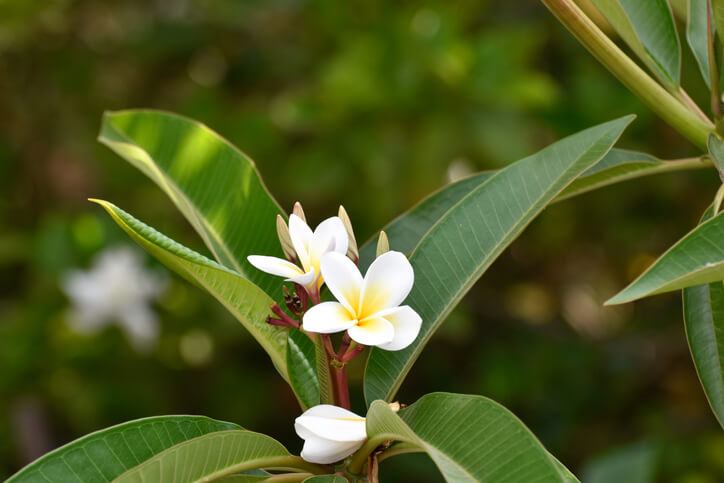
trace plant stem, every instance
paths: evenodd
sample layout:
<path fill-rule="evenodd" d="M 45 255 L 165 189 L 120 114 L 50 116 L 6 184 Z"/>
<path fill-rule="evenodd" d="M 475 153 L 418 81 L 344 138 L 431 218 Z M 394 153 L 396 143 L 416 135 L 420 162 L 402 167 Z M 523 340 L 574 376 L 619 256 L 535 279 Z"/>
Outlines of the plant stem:
<path fill-rule="evenodd" d="M 546 6 L 579 41 L 612 73 L 630 90 L 663 119 L 698 147 L 705 150 L 707 135 L 715 129 L 710 120 L 703 120 L 668 92 L 645 72 L 596 26 L 572 0 L 541 0 Z"/>
<path fill-rule="evenodd" d="M 391 457 L 402 454 L 423 452 L 424 450 L 417 446 L 410 443 L 401 442 L 393 445 L 388 449 L 379 455 L 378 462 L 381 462 Z"/>
<path fill-rule="evenodd" d="M 716 56 L 714 42 L 714 36 L 712 24 L 711 5 L 711 1 L 707 0 L 707 32 L 708 56 L 711 92 L 711 105 L 712 113 L 716 119 L 722 118 L 722 109 L 721 105 L 719 72 L 716 60 Z"/>
<path fill-rule="evenodd" d="M 352 458 L 348 467 L 349 471 L 354 474 L 360 474 L 370 454 L 378 447 L 388 441 L 395 440 L 396 436 L 391 434 L 379 434 L 374 437 L 367 440 L 363 446 L 356 452 L 352 456 Z"/>
<path fill-rule="evenodd" d="M 283 456 L 260 458 L 248 461 L 241 462 L 237 464 L 228 466 L 208 475 L 199 481 L 212 481 L 219 478 L 233 474 L 253 469 L 272 469 L 289 470 L 302 473 L 309 473 L 317 475 L 324 474 L 330 474 L 334 470 L 329 466 L 311 463 L 307 462 L 300 457 L 291 455 L 287 456 Z"/>
<path fill-rule="evenodd" d="M 351 410 L 351 404 L 348 385 L 346 369 L 346 364 L 342 363 L 340 368 L 338 367 L 339 361 L 331 361 L 330 368 L 332 376 L 334 393 L 334 398 L 336 405 L 348 410 Z"/>

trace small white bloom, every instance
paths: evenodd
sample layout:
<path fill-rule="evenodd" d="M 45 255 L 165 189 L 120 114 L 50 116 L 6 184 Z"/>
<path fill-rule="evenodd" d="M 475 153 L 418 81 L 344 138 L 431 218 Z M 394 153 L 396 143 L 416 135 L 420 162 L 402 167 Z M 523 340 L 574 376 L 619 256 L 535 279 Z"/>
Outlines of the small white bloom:
<path fill-rule="evenodd" d="M 411 265 L 403 253 L 395 251 L 389 251 L 378 257 L 370 266 L 364 279 L 356 265 L 346 257 L 337 253 L 328 253 L 322 258 L 321 271 L 328 287 L 339 302 L 324 302 L 312 307 L 303 317 L 303 328 L 309 332 L 332 333 L 347 330 L 349 336 L 355 341 L 364 345 L 377 346 L 386 350 L 400 350 L 410 345 L 418 335 L 422 321 L 419 315 L 409 306 L 400 306 L 411 290 L 414 280 L 414 273 Z"/>
<path fill-rule="evenodd" d="M 93 333 L 113 323 L 117 323 L 125 332 L 132 345 L 139 351 L 146 351 L 152 347 L 159 334 L 158 320 L 150 305 L 153 300 L 158 298 L 164 291 L 166 286 L 164 278 L 145 269 L 140 258 L 136 252 L 127 247 L 118 247 L 105 250 L 97 257 L 92 268 L 87 271 L 74 270 L 65 275 L 61 281 L 61 287 L 71 300 L 72 306 L 69 323 L 77 331 L 83 333 Z"/>
<path fill-rule="evenodd" d="M 365 418 L 361 417 L 350 411 L 336 406 L 323 404 L 315 406 L 309 409 L 295 420 L 295 430 L 300 437 L 305 440 L 301 456 L 307 462 L 322 464 L 329 464 L 343 459 L 353 453 L 362 446 L 367 438 Z"/>
<path fill-rule="evenodd" d="M 323 255 L 331 251 L 342 254 L 346 254 L 348 247 L 348 237 L 346 229 L 340 217 L 331 217 L 320 223 L 314 231 L 297 215 L 293 214 L 289 218 L 289 232 L 294 249 L 302 268 L 286 260 L 269 256 L 252 255 L 247 257 L 249 262 L 258 269 L 273 275 L 285 277 L 287 281 L 293 282 L 306 287 L 310 292 L 316 292 L 324 281 L 320 275 L 320 262 Z"/>

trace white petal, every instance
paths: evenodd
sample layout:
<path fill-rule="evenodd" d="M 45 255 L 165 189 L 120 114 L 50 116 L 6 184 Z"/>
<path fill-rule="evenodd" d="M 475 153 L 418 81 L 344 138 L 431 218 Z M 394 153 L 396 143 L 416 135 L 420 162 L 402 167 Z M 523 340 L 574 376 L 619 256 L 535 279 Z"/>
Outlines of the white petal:
<path fill-rule="evenodd" d="M 337 442 L 356 442 L 366 439 L 366 423 L 364 418 L 348 410 L 336 406 L 323 404 L 309 409 L 295 420 L 295 429 L 301 438 L 315 437 Z"/>
<path fill-rule="evenodd" d="M 313 235 L 312 231 L 304 221 L 296 215 L 292 214 L 289 218 L 289 230 L 292 243 L 302 265 L 307 272 L 310 268 L 309 259 L 309 250 Z"/>
<path fill-rule="evenodd" d="M 319 438 L 309 438 L 305 442 L 300 456 L 306 461 L 311 463 L 326 464 L 330 464 L 342 460 L 356 451 L 363 445 L 364 441 L 352 442 L 346 443 L 334 442 Z"/>
<path fill-rule="evenodd" d="M 338 217 L 331 217 L 320 223 L 315 230 L 311 241 L 309 250 L 310 256 L 310 264 L 318 267 L 322 257 L 327 252 L 334 251 L 343 255 L 346 254 L 348 246 L 348 237 L 346 229 L 342 220 Z"/>
<path fill-rule="evenodd" d="M 317 279 L 317 275 L 314 268 L 312 267 L 309 272 L 305 273 L 305 274 L 290 278 L 285 280 L 304 286 L 309 286 L 314 284 Z"/>
<path fill-rule="evenodd" d="M 362 277 L 356 265 L 348 258 L 344 255 L 335 252 L 331 252 L 324 255 L 321 262 L 321 273 L 327 286 L 338 301 L 344 305 L 352 314 L 357 314 L 359 309 L 359 304 L 363 281 Z"/>
<path fill-rule="evenodd" d="M 246 258 L 255 267 L 260 270 L 273 275 L 291 278 L 304 274 L 300 268 L 286 260 L 281 259 L 269 256 L 251 255 Z"/>
<path fill-rule="evenodd" d="M 337 302 L 323 302 L 314 306 L 307 311 L 303 318 L 303 329 L 308 332 L 325 333 L 331 333 L 340 332 L 354 326 L 357 322 L 343 305 Z"/>
<path fill-rule="evenodd" d="M 420 331 L 422 320 L 420 316 L 410 306 L 402 306 L 377 314 L 386 320 L 391 323 L 394 328 L 394 337 L 389 343 L 377 345 L 382 349 L 391 351 L 395 351 L 403 349 L 411 344 L 417 337 Z"/>
<path fill-rule="evenodd" d="M 411 265 L 403 253 L 395 251 L 390 251 L 381 255 L 371 264 L 364 278 L 360 311 L 358 314 L 360 318 L 371 316 L 385 309 L 398 306 L 407 297 L 414 283 L 414 273 Z"/>
<path fill-rule="evenodd" d="M 370 317 L 362 321 L 358 322 L 355 326 L 348 329 L 349 336 L 355 341 L 361 344 L 369 346 L 375 346 L 389 343 L 394 339 L 395 331 L 391 323 L 381 317 Z"/>

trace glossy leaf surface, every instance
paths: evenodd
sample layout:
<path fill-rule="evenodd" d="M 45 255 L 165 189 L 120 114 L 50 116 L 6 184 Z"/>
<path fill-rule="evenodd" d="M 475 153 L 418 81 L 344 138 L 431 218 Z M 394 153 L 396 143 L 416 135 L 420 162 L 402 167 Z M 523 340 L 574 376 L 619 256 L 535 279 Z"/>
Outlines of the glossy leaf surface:
<path fill-rule="evenodd" d="M 365 394 L 368 402 L 378 399 L 388 400 L 393 397 L 410 368 L 435 331 L 472 285 L 502 252 L 523 230 L 538 213 L 578 176 L 603 158 L 633 118 L 629 116 L 588 129 L 558 142 L 536 154 L 515 163 L 489 177 L 449 209 L 428 231 L 418 244 L 409 259 L 415 271 L 415 283 L 406 302 L 422 316 L 423 324 L 419 336 L 408 348 L 394 352 L 373 348 L 369 357 L 365 377 Z"/>

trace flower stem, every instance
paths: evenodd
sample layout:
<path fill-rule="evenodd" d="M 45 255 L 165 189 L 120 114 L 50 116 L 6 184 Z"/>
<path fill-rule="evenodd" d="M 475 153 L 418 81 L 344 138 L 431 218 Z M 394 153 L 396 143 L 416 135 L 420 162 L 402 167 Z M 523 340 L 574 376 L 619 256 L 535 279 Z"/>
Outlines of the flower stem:
<path fill-rule="evenodd" d="M 645 72 L 596 26 L 572 0 L 541 0 L 546 6 L 561 22 L 601 63 L 650 108 L 680 133 L 700 148 L 706 148 L 707 135 L 714 130 L 714 125 L 708 119 L 704 120 L 667 91 Z"/>
<path fill-rule="evenodd" d="M 333 359 L 330 363 L 330 367 L 332 378 L 334 394 L 334 398 L 336 405 L 348 410 L 351 410 L 351 404 L 348 385 L 346 369 L 346 364 L 340 362 Z"/>

